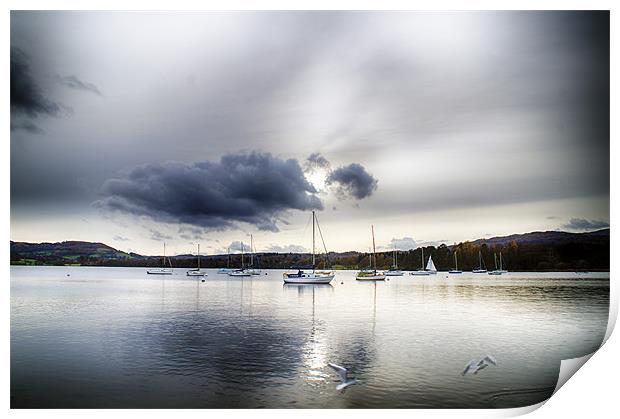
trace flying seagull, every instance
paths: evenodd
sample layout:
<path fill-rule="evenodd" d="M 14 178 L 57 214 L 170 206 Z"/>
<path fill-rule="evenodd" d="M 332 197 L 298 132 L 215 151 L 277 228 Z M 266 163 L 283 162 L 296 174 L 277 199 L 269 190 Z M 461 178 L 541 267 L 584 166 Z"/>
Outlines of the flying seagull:
<path fill-rule="evenodd" d="M 487 355 L 479 360 L 471 360 L 465 367 L 462 373 L 463 376 L 469 373 L 477 374 L 481 370 L 491 365 L 497 366 L 497 362 L 495 358 L 491 355 Z"/>
<path fill-rule="evenodd" d="M 328 364 L 329 366 L 336 371 L 336 372 L 339 376 L 341 380 L 341 383 L 335 388 L 338 390 L 343 390 L 350 385 L 356 384 L 358 380 L 354 379 L 349 379 L 347 376 L 347 369 L 341 366 L 335 364 L 329 363 Z"/>

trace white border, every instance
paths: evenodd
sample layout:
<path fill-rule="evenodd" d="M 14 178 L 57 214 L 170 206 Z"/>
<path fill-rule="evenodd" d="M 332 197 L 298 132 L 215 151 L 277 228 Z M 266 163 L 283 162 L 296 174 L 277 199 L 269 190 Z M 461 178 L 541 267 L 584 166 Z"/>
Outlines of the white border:
<path fill-rule="evenodd" d="M 265 0 L 257 2 L 235 0 L 226 2 L 186 0 L 164 1 L 160 0 L 144 1 L 95 0 L 87 2 L 72 0 L 57 1 L 29 0 L 16 1 L 3 1 L 4 11 L 0 16 L 0 32 L 3 39 L 0 57 L 4 82 L 0 87 L 3 133 L 2 146 L 2 199 L 3 231 L 6 242 L 2 249 L 2 260 L 9 261 L 10 216 L 9 211 L 10 181 L 9 100 L 9 82 L 10 10 L 56 9 L 61 10 L 77 9 L 84 10 L 230 10 L 238 9 L 257 10 L 283 9 L 288 10 L 338 10 L 351 8 L 369 10 L 554 10 L 611 10 L 611 88 L 612 92 L 611 115 L 616 109 L 617 85 L 613 76 L 618 73 L 617 57 L 618 47 L 618 8 L 613 1 L 565 1 L 561 2 L 524 0 L 490 1 L 397 1 L 393 0 L 373 1 L 361 0 L 353 2 L 320 0 L 291 2 L 275 0 Z M 610 416 L 609 412 L 617 411 L 615 378 L 618 372 L 618 355 L 620 345 L 617 336 L 612 336 L 578 374 L 579 378 L 571 380 L 540 409 L 533 414 L 537 418 L 557 417 Z M 329 410 L 318 412 L 314 410 L 243 410 L 185 410 L 181 411 L 161 410 L 12 410 L 9 414 L 19 417 L 45 416 L 54 418 L 82 416 L 105 417 L 111 414 L 121 417 L 166 417 L 180 415 L 189 417 L 250 415 L 254 418 L 276 418 L 294 415 L 299 418 L 320 415 L 337 416 L 372 416 L 386 414 L 405 417 L 414 414 L 420 417 L 501 417 L 524 414 L 542 405 L 517 409 L 483 410 Z M 4 305 L 2 359 L 5 373 L 2 382 L 2 399 L 4 408 L 9 410 L 10 378 L 10 292 L 9 267 L 7 262 L 2 290 Z M 615 279 L 612 272 L 610 319 L 607 338 L 613 327 L 618 312 L 618 295 Z M 611 185 L 617 184 L 618 172 L 612 163 L 617 162 L 618 150 L 616 142 L 611 141 Z M 618 207 L 615 194 L 611 194 L 611 206 L 610 219 L 615 220 Z M 611 242 L 611 255 L 617 254 L 619 240 L 612 235 Z M 617 124 L 612 117 L 611 126 L 611 139 L 617 139 Z M 617 264 L 612 257 L 611 264 L 614 273 Z"/>

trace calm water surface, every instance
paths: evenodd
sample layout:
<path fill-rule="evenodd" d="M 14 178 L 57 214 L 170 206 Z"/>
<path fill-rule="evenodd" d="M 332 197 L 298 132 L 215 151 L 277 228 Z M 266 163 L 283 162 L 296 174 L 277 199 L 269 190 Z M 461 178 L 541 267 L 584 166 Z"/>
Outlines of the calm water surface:
<path fill-rule="evenodd" d="M 536 403 L 550 397 L 556 384 L 561 359 L 578 357 L 597 350 L 604 336 L 608 317 L 609 274 L 542 273 L 510 274 L 500 277 L 469 274 L 448 277 L 444 272 L 432 277 L 393 277 L 387 282 L 359 282 L 351 271 L 340 271 L 330 286 L 282 284 L 282 271 L 271 270 L 259 277 L 233 278 L 209 270 L 205 283 L 187 277 L 181 268 L 172 276 L 148 276 L 142 268 L 52 267 L 11 267 L 11 406 L 22 407 L 260 408 L 516 407 Z M 488 354 L 495 355 L 500 365 L 463 378 L 460 374 L 468 360 Z M 326 363 L 331 362 L 347 366 L 360 383 L 337 393 L 335 375 Z"/>

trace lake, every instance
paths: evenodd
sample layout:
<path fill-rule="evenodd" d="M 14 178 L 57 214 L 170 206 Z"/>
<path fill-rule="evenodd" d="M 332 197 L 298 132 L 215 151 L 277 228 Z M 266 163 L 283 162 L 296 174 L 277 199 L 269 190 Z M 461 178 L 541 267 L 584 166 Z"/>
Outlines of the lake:
<path fill-rule="evenodd" d="M 147 276 L 145 268 L 62 267 L 11 267 L 11 408 L 483 408 L 527 406 L 549 398 L 555 388 L 561 359 L 580 357 L 597 349 L 604 338 L 609 309 L 609 273 L 512 273 L 495 277 L 479 274 L 392 277 L 386 282 L 356 282 L 353 271 L 338 271 L 331 285 L 283 285 L 281 270 L 271 270 L 252 278 L 232 278 L 209 269 L 205 282 L 185 276 L 184 269 L 175 269 L 175 276 Z M 472 359 L 492 354 L 499 362 L 473 375 L 461 376 L 464 366 Z M 339 393 L 337 377 L 327 362 L 344 365 L 359 382 Z"/>

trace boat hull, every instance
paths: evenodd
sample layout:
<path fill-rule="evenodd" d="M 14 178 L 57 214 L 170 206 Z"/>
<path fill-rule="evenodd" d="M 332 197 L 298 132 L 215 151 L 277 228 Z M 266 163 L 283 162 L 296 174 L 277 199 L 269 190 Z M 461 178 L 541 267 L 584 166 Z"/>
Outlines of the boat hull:
<path fill-rule="evenodd" d="M 450 274 L 461 274 L 464 272 L 456 270 L 452 270 L 452 271 L 447 272 Z"/>
<path fill-rule="evenodd" d="M 208 276 L 206 272 L 202 271 L 187 271 L 186 274 L 188 276 L 194 276 L 201 277 Z"/>
<path fill-rule="evenodd" d="M 147 274 L 152 275 L 171 275 L 173 274 L 172 270 L 160 269 L 150 269 L 152 270 L 147 270 Z"/>
<path fill-rule="evenodd" d="M 238 272 L 232 271 L 234 272 L 229 272 L 228 275 L 232 277 L 249 277 L 253 275 L 249 273 L 244 271 L 242 272 Z"/>
<path fill-rule="evenodd" d="M 384 280 L 386 279 L 386 275 L 371 275 L 367 276 L 356 276 L 356 280 L 362 280 L 377 281 Z"/>
<path fill-rule="evenodd" d="M 386 274 L 384 275 L 389 276 L 402 276 L 404 275 L 402 271 L 388 271 L 384 273 Z"/>
<path fill-rule="evenodd" d="M 476 270 L 472 270 L 472 273 L 476 274 L 481 273 L 487 273 L 487 270 L 483 269 L 474 269 Z"/>
<path fill-rule="evenodd" d="M 409 275 L 416 276 L 428 276 L 432 274 L 428 271 L 414 271 L 409 273 L 411 274 Z"/>
<path fill-rule="evenodd" d="M 297 284 L 329 284 L 333 279 L 335 275 L 322 275 L 318 276 L 310 274 L 306 275 L 296 276 L 290 276 L 284 273 L 283 278 L 284 283 Z"/>

